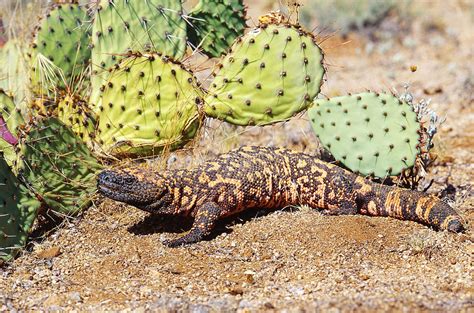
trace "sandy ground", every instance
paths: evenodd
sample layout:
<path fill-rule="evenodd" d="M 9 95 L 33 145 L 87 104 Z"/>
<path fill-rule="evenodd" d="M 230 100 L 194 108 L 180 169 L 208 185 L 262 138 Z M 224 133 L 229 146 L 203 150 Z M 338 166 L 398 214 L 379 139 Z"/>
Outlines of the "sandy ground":
<path fill-rule="evenodd" d="M 204 312 L 215 311 L 329 310 L 334 311 L 474 311 L 473 265 L 474 238 L 470 225 L 465 235 L 433 231 L 421 225 L 387 218 L 373 218 L 358 216 L 327 217 L 307 208 L 294 208 L 273 212 L 250 212 L 222 222 L 210 239 L 188 247 L 172 249 L 162 246 L 161 240 L 175 237 L 190 227 L 189 221 L 157 219 L 130 207 L 97 197 L 96 204 L 79 218 L 67 221 L 33 241 L 25 252 L 10 265 L 0 269 L 0 310 L 56 310 L 99 311 L 131 310 L 139 312 L 164 310 Z M 431 98 L 433 107 L 447 119 L 440 132 L 436 150 L 439 156 L 429 175 L 434 181 L 429 192 L 446 195 L 471 226 L 474 221 L 474 95 L 473 17 L 460 1 L 434 1 L 428 4 L 410 33 L 374 44 L 355 34 L 344 40 L 335 35 L 323 43 L 330 67 L 323 93 L 330 96 L 367 89 L 403 91 L 402 85 L 407 82 L 416 98 Z M 318 148 L 305 115 L 284 125 L 246 129 L 230 127 L 220 123 L 211 123 L 194 149 L 174 154 L 169 159 L 155 163 L 173 166 L 192 166 L 216 154 L 248 143 L 289 147 L 310 152 Z M 414 73 L 409 70 L 414 64 L 419 69 Z M 429 22 L 443 27 L 428 27 Z"/>

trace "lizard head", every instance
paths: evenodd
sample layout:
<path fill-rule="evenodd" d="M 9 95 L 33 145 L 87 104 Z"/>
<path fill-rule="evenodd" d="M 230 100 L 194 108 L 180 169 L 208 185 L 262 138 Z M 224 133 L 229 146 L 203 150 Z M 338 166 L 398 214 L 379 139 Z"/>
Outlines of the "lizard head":
<path fill-rule="evenodd" d="M 128 204 L 144 210 L 159 213 L 160 209 L 165 208 L 171 203 L 172 197 L 165 183 L 165 179 L 159 175 L 155 173 L 147 175 L 147 173 L 139 171 L 126 170 L 118 171 L 106 170 L 99 173 L 97 185 L 99 192 L 103 195 L 114 200 Z"/>

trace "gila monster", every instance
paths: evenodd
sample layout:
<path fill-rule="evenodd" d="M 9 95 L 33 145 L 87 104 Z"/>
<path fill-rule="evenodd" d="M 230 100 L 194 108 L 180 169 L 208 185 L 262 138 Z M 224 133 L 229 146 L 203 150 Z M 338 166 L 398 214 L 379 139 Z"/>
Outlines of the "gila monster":
<path fill-rule="evenodd" d="M 373 216 L 385 216 L 422 223 L 437 229 L 461 233 L 464 229 L 461 217 L 448 205 L 435 196 L 419 192 L 376 183 L 350 172 L 335 165 L 324 162 L 311 155 L 282 148 L 258 147 L 243 147 L 239 149 L 223 154 L 193 170 L 174 170 L 159 172 L 141 169 L 115 170 L 106 170 L 100 173 L 98 179 L 98 191 L 107 197 L 155 214 L 189 216 L 194 218 L 193 226 L 187 234 L 175 240 L 163 242 L 172 247 L 198 242 L 210 233 L 218 219 L 252 208 L 276 209 L 294 205 L 306 205 L 310 207 L 322 209 L 324 213 L 335 215 L 342 214 L 361 214 Z"/>

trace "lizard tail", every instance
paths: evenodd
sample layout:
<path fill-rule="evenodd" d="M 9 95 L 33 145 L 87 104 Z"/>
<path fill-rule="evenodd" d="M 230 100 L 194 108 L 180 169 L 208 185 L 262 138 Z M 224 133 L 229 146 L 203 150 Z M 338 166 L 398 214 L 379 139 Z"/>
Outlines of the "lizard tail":
<path fill-rule="evenodd" d="M 463 221 L 460 215 L 452 208 L 438 197 L 421 192 L 373 183 L 363 179 L 357 179 L 356 183 L 360 186 L 356 192 L 356 200 L 360 214 L 375 216 L 383 216 L 418 222 L 431 227 L 437 230 L 447 230 L 451 232 L 463 232 L 465 229 Z"/>

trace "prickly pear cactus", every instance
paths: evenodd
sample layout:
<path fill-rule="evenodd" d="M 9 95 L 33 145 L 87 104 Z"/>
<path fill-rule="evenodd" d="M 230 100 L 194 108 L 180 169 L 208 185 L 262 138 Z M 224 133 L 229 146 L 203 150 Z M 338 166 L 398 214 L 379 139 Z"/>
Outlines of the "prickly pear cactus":
<path fill-rule="evenodd" d="M 326 99 L 315 100 L 314 105 L 308 111 L 311 123 L 316 134 L 325 148 L 339 161 L 348 168 L 363 175 L 371 175 L 379 178 L 383 178 L 400 174 L 405 169 L 413 167 L 419 153 L 420 132 L 421 126 L 411 105 L 389 94 L 368 92 L 364 93 Z"/>
<path fill-rule="evenodd" d="M 188 14 L 188 20 L 189 24 L 188 29 L 188 39 L 195 48 L 199 48 L 207 55 L 211 57 L 219 57 L 227 51 L 237 37 L 243 35 L 246 25 L 246 10 L 242 0 L 200 0 L 196 7 Z"/>
<path fill-rule="evenodd" d="M 15 145 L 18 143 L 18 129 L 24 122 L 22 115 L 18 106 L 16 106 L 12 98 L 8 95 L 0 88 L 0 152 L 2 152 L 5 159 L 7 163 L 11 166 L 16 158 L 16 154 L 14 150 Z"/>
<path fill-rule="evenodd" d="M 77 97 L 73 96 L 65 96 L 58 104 L 57 111 L 57 115 L 59 120 L 67 126 L 70 127 L 73 132 L 82 139 L 85 143 L 89 143 L 94 136 L 94 129 L 96 121 L 94 115 L 89 108 L 87 103 Z"/>
<path fill-rule="evenodd" d="M 283 121 L 306 109 L 315 97 L 319 93 L 325 71 L 323 64 L 323 53 L 317 44 L 313 35 L 305 31 L 297 25 L 292 25 L 280 15 L 261 17 L 261 25 L 247 34 L 236 42 L 229 53 L 224 59 L 209 91 L 210 96 L 206 98 L 205 111 L 207 115 L 238 125 L 264 125 Z"/>
<path fill-rule="evenodd" d="M 10 39 L 0 50 L 0 88 L 12 94 L 17 102 L 21 101 L 25 98 L 26 94 L 28 78 L 26 62 L 25 45 L 18 40 Z"/>
<path fill-rule="evenodd" d="M 31 79 L 33 90 L 38 93 L 44 94 L 50 91 L 67 88 L 74 92 L 77 87 L 77 82 L 84 79 L 86 69 L 89 63 L 91 54 L 88 46 L 90 38 L 86 23 L 89 19 L 85 9 L 77 4 L 58 4 L 53 6 L 49 12 L 42 20 L 36 31 L 34 39 L 30 49 Z"/>
<path fill-rule="evenodd" d="M 13 174 L 10 168 L 4 159 L 0 155 L 0 260 L 7 262 L 14 258 L 19 251 L 24 247 L 28 238 L 28 234 L 36 218 L 38 211 L 42 204 L 32 196 L 25 186 L 23 186 Z"/>
<path fill-rule="evenodd" d="M 118 61 L 127 52 L 138 52 L 157 51 L 178 59 L 184 55 L 186 48 L 186 23 L 182 16 L 182 6 L 181 1 L 171 0 L 155 0 L 139 1 L 117 0 L 113 1 L 101 0 L 98 6 L 92 33 L 92 42 L 93 46 L 92 55 L 93 68 L 91 103 L 97 104 L 99 93 L 99 87 L 104 84 L 107 76 L 106 71 Z"/>
<path fill-rule="evenodd" d="M 25 131 L 24 135 L 20 138 L 19 151 L 20 158 L 17 164 L 19 173 L 35 192 L 52 210 L 63 214 L 72 215 L 77 213 L 90 204 L 91 196 L 95 191 L 96 179 L 96 173 L 100 170 L 101 166 L 78 136 L 56 118 L 41 118 L 31 123 Z"/>
<path fill-rule="evenodd" d="M 201 120 L 197 105 L 202 102 L 202 95 L 195 78 L 184 66 L 162 55 L 153 53 L 153 54 L 134 55 L 122 61 L 111 74 L 106 84 L 102 86 L 98 117 L 98 123 L 96 139 L 103 149 L 102 153 L 116 157 L 127 156 L 144 156 L 153 154 L 165 147 L 174 148 L 180 147 L 194 137 L 200 125 Z"/>

